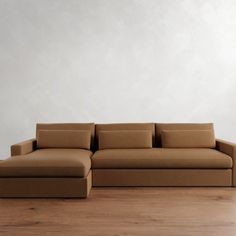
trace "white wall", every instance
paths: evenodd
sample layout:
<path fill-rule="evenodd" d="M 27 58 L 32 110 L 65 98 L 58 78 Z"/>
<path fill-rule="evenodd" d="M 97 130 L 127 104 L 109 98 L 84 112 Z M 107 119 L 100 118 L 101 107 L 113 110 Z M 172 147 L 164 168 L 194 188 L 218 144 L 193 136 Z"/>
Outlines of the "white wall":
<path fill-rule="evenodd" d="M 0 158 L 8 157 L 10 144 L 35 136 L 35 122 L 142 122 L 146 121 L 169 122 L 214 122 L 217 136 L 236 142 L 236 0 L 230 0 L 0 0 L 0 150 Z"/>

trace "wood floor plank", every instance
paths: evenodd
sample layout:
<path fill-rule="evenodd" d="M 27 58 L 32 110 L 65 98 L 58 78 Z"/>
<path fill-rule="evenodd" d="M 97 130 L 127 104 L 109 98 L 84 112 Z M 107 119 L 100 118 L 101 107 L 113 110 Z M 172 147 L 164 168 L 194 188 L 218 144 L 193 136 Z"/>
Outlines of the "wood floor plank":
<path fill-rule="evenodd" d="M 0 199 L 0 235 L 7 236 L 61 235 L 84 236 L 100 235 L 104 236 L 129 235 L 153 235 L 164 236 L 168 235 L 187 236 L 204 235 L 209 236 L 236 235 L 236 188 L 93 188 L 88 199 Z"/>

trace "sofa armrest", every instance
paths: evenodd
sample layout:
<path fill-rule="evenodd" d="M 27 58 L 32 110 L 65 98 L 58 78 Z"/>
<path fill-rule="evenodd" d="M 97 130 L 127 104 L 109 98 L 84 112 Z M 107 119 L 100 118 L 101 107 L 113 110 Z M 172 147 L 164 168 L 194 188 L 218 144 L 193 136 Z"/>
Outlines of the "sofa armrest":
<path fill-rule="evenodd" d="M 233 170 L 232 177 L 232 185 L 235 186 L 236 186 L 236 163 L 235 165 L 236 159 L 236 144 L 234 143 L 219 139 L 216 139 L 216 149 L 223 153 L 228 155 L 231 156 L 231 157 L 233 161 L 233 165 L 232 172 Z"/>
<path fill-rule="evenodd" d="M 11 146 L 11 156 L 22 155 L 23 155 L 33 152 L 36 148 L 36 139 L 32 139 L 28 140 L 15 144 Z"/>

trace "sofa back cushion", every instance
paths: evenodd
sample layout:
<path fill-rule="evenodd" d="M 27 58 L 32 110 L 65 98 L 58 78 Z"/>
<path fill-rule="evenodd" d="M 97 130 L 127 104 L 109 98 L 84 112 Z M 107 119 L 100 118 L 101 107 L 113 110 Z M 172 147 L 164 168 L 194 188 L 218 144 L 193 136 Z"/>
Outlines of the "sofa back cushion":
<path fill-rule="evenodd" d="M 165 148 L 215 148 L 216 143 L 215 142 L 214 132 L 211 131 L 213 130 L 163 130 L 161 134 L 162 147 Z"/>
<path fill-rule="evenodd" d="M 114 124 L 96 124 L 95 129 L 95 142 L 98 149 L 98 141 L 99 133 L 102 131 L 140 131 L 144 131 L 146 130 L 151 131 L 152 143 L 152 145 L 155 141 L 155 127 L 154 123 L 118 123 Z"/>
<path fill-rule="evenodd" d="M 213 123 L 156 123 L 155 125 L 155 129 L 156 141 L 155 146 L 160 147 L 162 147 L 161 134 L 163 130 L 167 130 L 165 131 L 172 130 L 179 130 L 177 131 L 186 130 L 211 130 L 213 133 L 214 135 L 214 128 Z"/>
<path fill-rule="evenodd" d="M 86 149 L 90 149 L 91 140 L 91 136 L 90 131 L 86 130 L 39 130 L 37 145 L 38 148 L 73 148 Z"/>
<path fill-rule="evenodd" d="M 99 149 L 114 149 L 133 148 L 151 148 L 152 146 L 152 131 L 150 130 L 116 130 L 114 131 L 100 131 L 98 141 L 99 145 Z"/>
<path fill-rule="evenodd" d="M 94 136 L 95 130 L 95 125 L 92 123 L 61 123 L 57 124 L 37 124 L 36 132 L 37 146 L 39 148 L 79 148 L 90 149 L 93 145 Z"/>

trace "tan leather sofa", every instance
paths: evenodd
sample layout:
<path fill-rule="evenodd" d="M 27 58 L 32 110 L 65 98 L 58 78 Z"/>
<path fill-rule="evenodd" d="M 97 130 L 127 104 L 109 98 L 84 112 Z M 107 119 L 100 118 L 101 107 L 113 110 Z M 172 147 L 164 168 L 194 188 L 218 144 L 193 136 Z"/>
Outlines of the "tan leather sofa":
<path fill-rule="evenodd" d="M 209 123 L 203 124 L 163 124 L 158 123 L 100 124 L 95 125 L 90 124 L 37 124 L 36 139 L 29 140 L 11 147 L 12 157 L 0 162 L 0 197 L 87 197 L 92 186 L 236 186 L 236 172 L 234 162 L 236 155 L 236 144 L 215 139 L 213 124 Z"/>

